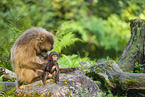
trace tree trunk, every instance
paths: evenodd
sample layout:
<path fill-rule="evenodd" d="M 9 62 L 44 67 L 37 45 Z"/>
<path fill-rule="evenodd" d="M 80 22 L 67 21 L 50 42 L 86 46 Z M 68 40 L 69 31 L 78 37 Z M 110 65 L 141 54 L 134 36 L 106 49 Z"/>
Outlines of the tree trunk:
<path fill-rule="evenodd" d="M 129 71 L 134 70 L 134 66 L 137 61 L 139 64 L 143 64 L 144 63 L 145 55 L 145 48 L 144 44 L 145 46 L 144 40 L 145 42 L 145 25 L 144 23 L 145 21 L 140 19 L 134 19 L 136 20 L 131 20 L 130 24 L 131 30 L 131 36 L 130 40 L 127 45 L 123 53 L 118 62 L 119 65 L 121 69 L 126 70 L 124 71 Z"/>
<path fill-rule="evenodd" d="M 104 85 L 115 94 L 117 94 L 125 96 L 124 94 L 126 94 L 128 96 L 135 97 L 139 97 L 137 96 L 144 95 L 145 97 L 145 74 L 143 73 L 126 73 L 121 70 L 118 65 L 114 61 L 110 60 L 111 61 L 100 63 L 99 63 L 91 67 L 90 74 L 93 78 L 97 80 L 97 79 L 101 79 L 104 83 L 103 85 Z"/>

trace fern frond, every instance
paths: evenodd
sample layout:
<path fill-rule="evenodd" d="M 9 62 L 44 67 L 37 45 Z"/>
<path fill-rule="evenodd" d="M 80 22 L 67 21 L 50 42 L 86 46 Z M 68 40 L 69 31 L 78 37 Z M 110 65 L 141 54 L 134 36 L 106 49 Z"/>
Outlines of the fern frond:
<path fill-rule="evenodd" d="M 68 55 L 62 54 L 62 55 L 58 60 L 59 65 L 64 68 L 71 67 L 78 67 L 80 62 L 79 60 L 81 60 L 77 57 L 79 56 L 77 55 L 72 54 L 74 55 Z"/>
<path fill-rule="evenodd" d="M 55 36 L 55 42 L 54 49 L 51 51 L 58 51 L 56 52 L 61 53 L 61 51 L 63 48 L 67 48 L 66 47 L 71 45 L 78 41 L 83 41 L 81 39 L 77 38 L 76 39 L 74 32 L 75 34 L 74 30 L 79 30 L 79 32 L 83 32 L 82 28 L 81 30 L 80 28 L 82 27 L 78 27 L 79 25 L 76 27 L 77 26 L 73 23 L 77 23 L 75 22 L 71 23 L 73 22 L 66 22 L 62 24 L 59 28 Z"/>
<path fill-rule="evenodd" d="M 69 65 L 72 65 L 72 63 L 71 59 L 67 56 L 63 54 L 62 53 L 62 57 L 64 57 L 69 63 Z"/>
<path fill-rule="evenodd" d="M 89 40 L 88 35 L 88 34 L 79 22 L 69 21 L 68 22 L 64 22 L 60 27 L 59 29 L 60 29 L 56 35 L 59 33 L 58 37 L 59 36 L 60 36 L 69 32 L 73 32 L 74 33 L 78 32 L 82 37 L 83 42 L 84 41 L 88 41 Z"/>
<path fill-rule="evenodd" d="M 75 38 L 73 33 L 72 32 L 68 32 L 70 33 L 67 33 L 64 35 L 61 33 L 62 34 L 60 38 L 60 34 L 59 37 L 55 36 L 55 43 L 53 51 L 58 51 L 56 52 L 61 53 L 61 51 L 63 48 L 67 48 L 66 47 L 71 45 L 77 41 L 82 41 L 78 38 Z"/>

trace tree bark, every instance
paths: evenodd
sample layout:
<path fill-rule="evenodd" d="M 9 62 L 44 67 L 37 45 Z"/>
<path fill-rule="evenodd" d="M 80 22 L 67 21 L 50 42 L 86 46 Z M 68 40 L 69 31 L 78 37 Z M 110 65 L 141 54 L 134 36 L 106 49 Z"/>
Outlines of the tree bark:
<path fill-rule="evenodd" d="M 124 71 L 129 71 L 134 70 L 134 66 L 137 61 L 139 64 L 143 64 L 144 63 L 145 55 L 145 42 L 144 44 L 145 38 L 145 21 L 140 19 L 135 19 L 130 21 L 131 33 L 131 37 L 123 53 L 118 62 L 119 65 L 121 69 L 126 70 Z"/>
<path fill-rule="evenodd" d="M 102 79 L 102 82 L 103 80 L 105 86 L 115 94 L 124 95 L 125 97 L 124 93 L 125 94 L 128 96 L 137 96 L 139 95 L 140 97 L 140 94 L 145 96 L 145 74 L 143 73 L 128 73 L 124 72 L 119 68 L 118 63 L 117 65 L 114 61 L 110 60 L 111 61 L 106 61 L 102 63 L 98 63 L 95 65 L 91 67 L 90 74 L 94 79 Z M 133 92 L 134 90 L 135 92 L 135 93 Z"/>

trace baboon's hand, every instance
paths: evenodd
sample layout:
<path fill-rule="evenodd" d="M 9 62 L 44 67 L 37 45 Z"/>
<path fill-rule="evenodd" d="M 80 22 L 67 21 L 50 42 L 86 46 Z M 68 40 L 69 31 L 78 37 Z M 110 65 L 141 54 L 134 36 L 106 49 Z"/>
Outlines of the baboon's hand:
<path fill-rule="evenodd" d="M 46 71 L 46 64 L 44 64 L 41 69 L 44 71 Z"/>

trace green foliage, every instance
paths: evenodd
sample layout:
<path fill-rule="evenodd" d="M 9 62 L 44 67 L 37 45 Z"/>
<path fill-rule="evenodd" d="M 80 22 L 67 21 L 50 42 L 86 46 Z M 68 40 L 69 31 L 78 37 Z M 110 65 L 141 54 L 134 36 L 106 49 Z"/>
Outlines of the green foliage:
<path fill-rule="evenodd" d="M 88 34 L 84 28 L 81 24 L 80 22 L 72 21 L 68 21 L 66 22 L 65 22 L 61 25 L 63 26 L 59 26 L 62 27 L 59 29 L 61 30 L 57 32 L 61 33 L 65 33 L 72 32 L 78 34 L 79 34 L 82 36 L 78 38 L 80 38 L 84 41 L 87 42 L 89 39 Z M 77 36 L 76 35 L 76 37 L 77 37 Z"/>
<path fill-rule="evenodd" d="M 3 82 L 2 75 L 0 78 L 0 82 Z"/>
<path fill-rule="evenodd" d="M 69 28 L 65 28 L 67 27 L 63 25 L 67 24 L 66 23 L 62 24 L 62 25 L 58 30 L 55 36 L 55 42 L 54 49 L 51 51 L 58 51 L 56 52 L 61 53 L 61 50 L 66 47 L 71 45 L 77 41 L 82 41 L 80 39 L 75 37 L 75 35 L 70 31 L 72 31 L 70 27 L 70 30 Z"/>
<path fill-rule="evenodd" d="M 116 97 L 118 96 L 114 96 L 110 90 L 109 90 L 105 92 L 105 97 Z"/>
<path fill-rule="evenodd" d="M 97 57 L 102 58 L 102 53 L 106 52 L 108 57 L 105 59 L 108 60 L 113 59 L 110 57 L 111 55 L 116 57 L 116 54 L 123 51 L 130 37 L 130 33 L 129 20 L 131 19 L 138 18 L 145 19 L 145 11 L 144 0 L 86 0 L 0 0 L 0 42 L 0 67 L 5 67 L 11 70 L 10 59 L 10 49 L 15 41 L 25 30 L 34 26 L 38 26 L 42 27 L 56 35 L 55 36 L 55 46 L 53 50 L 57 51 L 60 55 L 58 62 L 63 67 L 78 67 L 79 63 L 85 61 L 89 62 L 92 66 L 96 60 L 92 61 L 91 58 L 95 58 Z M 144 73 L 143 66 L 137 63 L 135 65 L 135 72 L 140 72 Z M 110 90 L 104 94 L 108 97 L 114 97 Z M 70 49 L 65 49 L 70 53 L 65 53 L 61 54 L 67 46 Z M 5 96 L 13 95 L 11 91 L 5 94 Z M 114 49 L 116 53 L 112 53 Z M 76 52 L 79 53 L 79 55 L 76 55 Z M 89 57 L 85 56 L 83 55 L 88 55 Z"/>
<path fill-rule="evenodd" d="M 9 82 L 16 82 L 16 78 L 13 78 L 13 79 L 6 81 Z"/>
<path fill-rule="evenodd" d="M 34 26 L 38 26 L 42 27 L 56 35 L 56 42 L 54 50 L 58 51 L 59 53 L 63 51 L 66 46 L 70 48 L 65 50 L 71 51 L 71 54 L 79 52 L 81 56 L 87 55 L 92 58 L 96 58 L 97 57 L 101 58 L 102 57 L 100 53 L 107 51 L 106 53 L 114 51 L 118 53 L 111 53 L 111 55 L 115 56 L 124 49 L 129 39 L 130 35 L 129 20 L 133 18 L 145 18 L 144 4 L 141 0 L 137 1 L 131 0 L 126 1 L 124 0 L 110 0 L 112 1 L 104 0 L 51 0 L 11 0 L 1 0 L 0 3 L 1 8 L 0 13 L 0 52 L 0 66 L 6 67 L 11 70 L 10 61 L 10 49 L 17 38 L 27 29 Z M 84 42 L 79 43 L 79 48 L 77 44 L 81 40 Z M 67 52 L 64 54 L 68 54 Z"/>
<path fill-rule="evenodd" d="M 92 17 L 89 18 L 90 21 L 86 20 L 86 22 L 84 19 L 83 23 L 86 29 L 87 29 L 91 32 L 93 33 L 92 39 L 91 39 L 93 43 L 97 46 L 101 46 L 105 48 L 106 50 L 109 49 L 113 48 L 117 51 L 123 50 L 125 47 L 129 39 L 130 35 L 129 30 L 130 32 L 129 28 L 130 30 L 129 25 L 129 23 L 127 23 L 121 20 L 120 19 L 116 14 L 111 14 L 113 15 L 109 16 L 107 20 L 104 20 L 100 18 Z"/>
<path fill-rule="evenodd" d="M 12 46 L 15 40 L 22 34 L 24 30 L 28 28 L 30 26 L 28 22 L 26 25 L 25 21 L 26 22 L 24 18 L 21 18 L 21 15 L 18 13 L 17 12 L 17 10 L 14 10 L 12 9 L 6 13 L 6 21 L 9 21 L 6 23 L 8 23 L 6 27 L 3 27 L 6 29 L 0 29 L 0 35 L 1 33 L 0 42 L 1 40 L 0 45 L 0 52 L 1 50 L 0 54 L 1 58 L 0 56 L 0 67 L 5 67 L 11 70 L 12 69 L 10 63 L 10 49 Z M 18 14 L 19 15 L 14 15 L 17 14 Z"/>
<path fill-rule="evenodd" d="M 134 68 L 134 72 L 137 73 L 145 73 L 145 71 L 143 65 L 144 64 L 138 64 L 140 63 L 136 62 Z"/>
<path fill-rule="evenodd" d="M 75 54 L 71 55 L 67 55 L 69 56 L 63 54 L 62 55 L 58 60 L 59 65 L 64 68 L 71 67 L 78 67 L 80 64 L 80 62 L 86 62 L 84 61 L 91 63 L 89 64 L 93 65 L 97 62 L 92 60 L 91 60 L 87 57 L 80 58 L 78 55 L 73 55 Z"/>
<path fill-rule="evenodd" d="M 14 93 L 16 89 L 16 87 L 13 88 L 5 93 L 4 96 L 5 97 L 15 97 L 14 94 Z"/>
<path fill-rule="evenodd" d="M 105 60 L 106 61 L 112 60 L 108 55 Z"/>

